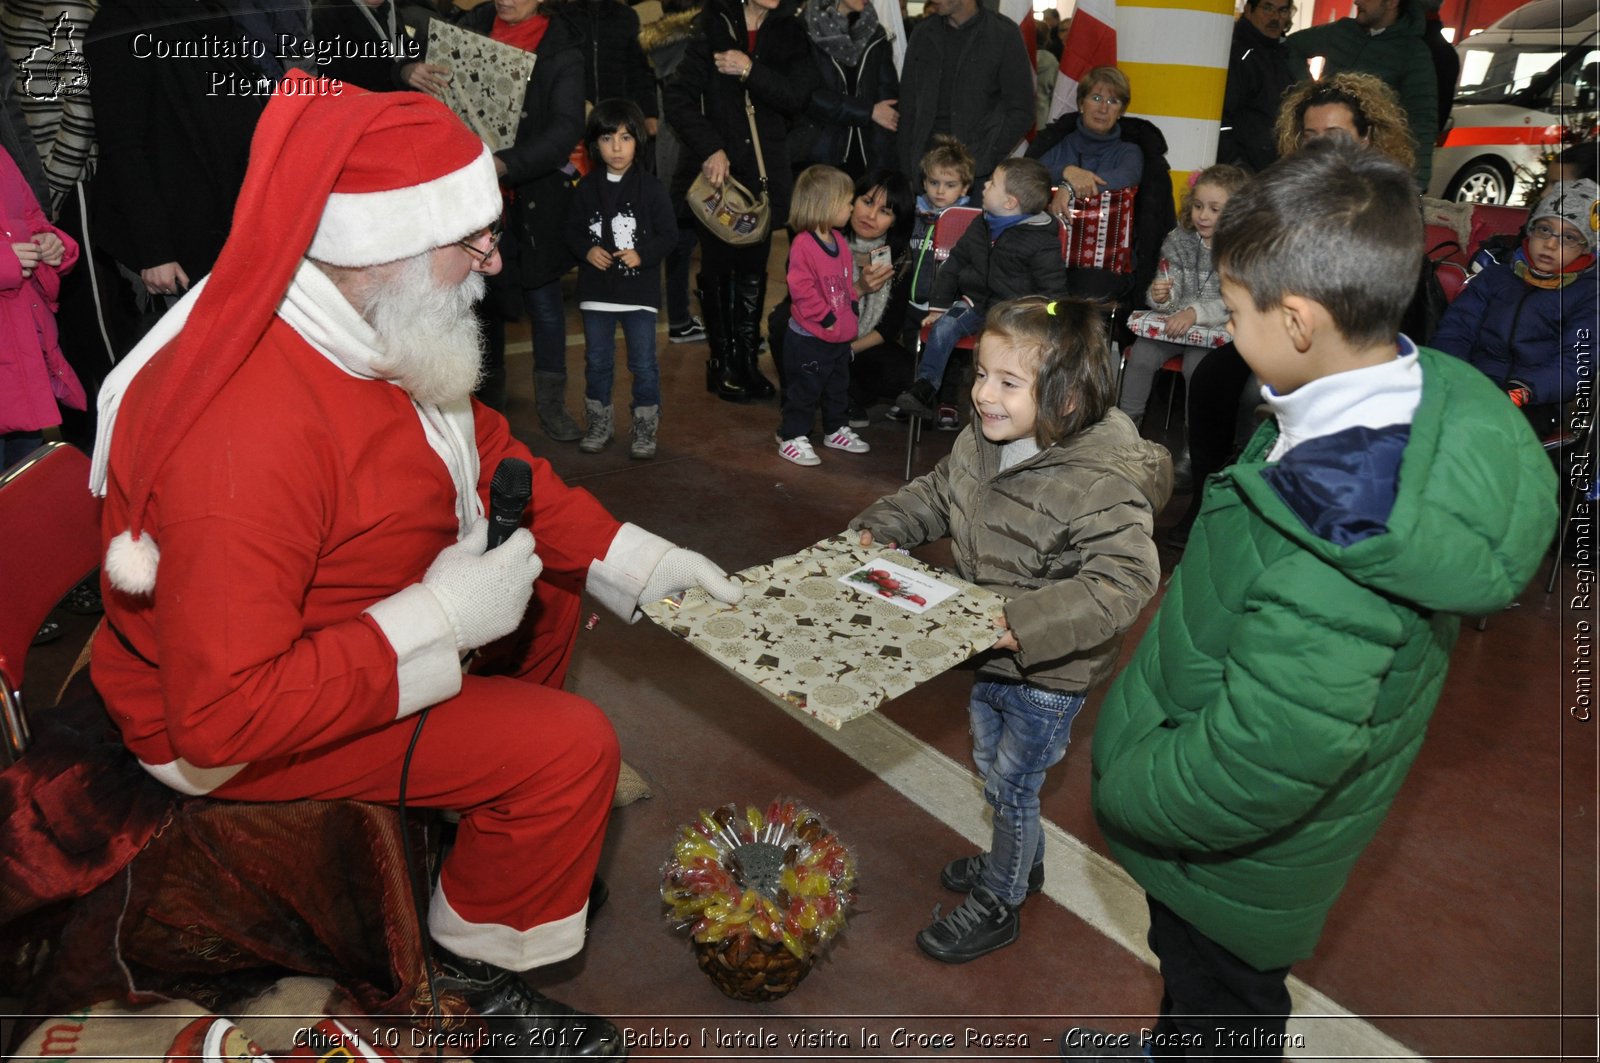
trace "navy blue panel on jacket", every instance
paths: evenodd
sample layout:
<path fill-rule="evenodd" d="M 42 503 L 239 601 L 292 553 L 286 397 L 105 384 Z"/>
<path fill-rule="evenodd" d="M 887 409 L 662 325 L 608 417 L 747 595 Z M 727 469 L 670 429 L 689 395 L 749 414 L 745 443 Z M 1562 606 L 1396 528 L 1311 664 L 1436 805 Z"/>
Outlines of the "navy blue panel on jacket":
<path fill-rule="evenodd" d="M 1301 518 L 1313 535 L 1339 546 L 1348 546 L 1385 531 L 1398 493 L 1399 468 L 1410 433 L 1410 425 L 1401 424 L 1377 429 L 1359 426 L 1306 441 L 1290 449 L 1276 466 L 1268 466 L 1260 474 L 1287 506 Z"/>

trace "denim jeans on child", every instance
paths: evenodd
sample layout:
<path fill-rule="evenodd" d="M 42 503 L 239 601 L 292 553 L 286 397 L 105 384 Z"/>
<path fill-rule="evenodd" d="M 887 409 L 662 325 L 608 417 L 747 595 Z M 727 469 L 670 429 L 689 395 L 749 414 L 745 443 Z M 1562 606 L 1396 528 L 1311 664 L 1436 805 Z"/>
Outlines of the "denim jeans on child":
<path fill-rule="evenodd" d="M 937 388 L 942 379 L 951 356 L 958 342 L 981 331 L 986 314 L 963 302 L 958 302 L 931 326 L 928 338 L 923 348 L 916 377 L 927 381 Z"/>
<path fill-rule="evenodd" d="M 613 311 L 584 309 L 582 313 L 586 345 L 585 398 L 608 406 L 612 404 L 616 328 L 621 325 L 626 346 L 627 365 L 632 378 L 632 408 L 659 405 L 660 397 L 656 344 L 657 314 L 648 310 Z"/>
<path fill-rule="evenodd" d="M 1048 768 L 1062 760 L 1068 747 L 1072 723 L 1086 696 L 1048 690 L 1023 683 L 979 680 L 974 686 L 969 705 L 974 761 L 984 781 L 985 798 L 995 812 L 990 853 L 981 879 L 1000 900 L 1019 906 L 1025 898 L 1030 870 L 1044 860 L 1044 841 L 1041 827 L 1039 794 Z"/>

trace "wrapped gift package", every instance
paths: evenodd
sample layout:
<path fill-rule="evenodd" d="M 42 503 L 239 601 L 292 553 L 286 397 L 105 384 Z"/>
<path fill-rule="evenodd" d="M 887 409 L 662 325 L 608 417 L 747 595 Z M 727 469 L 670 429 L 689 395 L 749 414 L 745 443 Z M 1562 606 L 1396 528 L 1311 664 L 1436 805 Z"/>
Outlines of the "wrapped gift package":
<path fill-rule="evenodd" d="M 1133 273 L 1132 236 L 1137 187 L 1102 192 L 1093 197 L 1075 199 L 1068 214 L 1059 217 L 1064 226 L 1063 257 L 1068 268 L 1096 268 L 1120 274 Z"/>
<path fill-rule="evenodd" d="M 1166 330 L 1169 315 L 1148 310 L 1131 312 L 1127 321 L 1127 327 L 1135 336 L 1174 342 L 1192 346 L 1213 348 L 1222 346 L 1232 341 L 1231 335 L 1223 329 L 1197 326 L 1193 326 L 1186 332 L 1176 337 L 1168 336 Z"/>

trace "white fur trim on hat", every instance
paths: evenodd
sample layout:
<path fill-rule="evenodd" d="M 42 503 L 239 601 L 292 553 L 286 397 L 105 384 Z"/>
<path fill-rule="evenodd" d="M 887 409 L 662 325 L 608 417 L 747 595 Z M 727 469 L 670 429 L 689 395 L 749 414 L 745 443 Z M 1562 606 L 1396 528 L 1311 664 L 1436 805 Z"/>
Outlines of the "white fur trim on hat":
<path fill-rule="evenodd" d="M 147 597 L 154 589 L 159 559 L 159 549 L 153 538 L 147 533 L 136 539 L 129 531 L 123 531 L 112 539 L 106 551 L 105 570 L 111 585 L 127 593 Z"/>
<path fill-rule="evenodd" d="M 340 267 L 357 268 L 397 261 L 451 244 L 490 225 L 501 216 L 502 200 L 492 155 L 487 148 L 469 165 L 420 184 L 379 192 L 330 194 L 316 233 L 306 254 L 308 258 Z"/>

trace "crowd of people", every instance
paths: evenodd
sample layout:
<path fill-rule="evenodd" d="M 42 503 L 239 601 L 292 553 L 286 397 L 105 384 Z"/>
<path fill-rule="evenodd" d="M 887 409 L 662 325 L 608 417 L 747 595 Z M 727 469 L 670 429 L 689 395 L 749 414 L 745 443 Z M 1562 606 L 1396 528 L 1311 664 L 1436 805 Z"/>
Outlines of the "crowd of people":
<path fill-rule="evenodd" d="M 991 845 L 939 872 L 966 899 L 916 937 L 930 957 L 963 964 L 1019 940 L 1022 908 L 1044 879 L 1038 792 L 1090 690 L 1110 682 L 1094 737 L 1094 809 L 1114 855 L 1147 892 L 1164 987 L 1158 1034 L 1208 1056 L 1222 1043 L 1282 1044 L 1289 966 L 1311 954 L 1327 912 L 1417 754 L 1461 615 L 1502 608 L 1529 579 L 1555 526 L 1556 478 L 1538 442 L 1592 365 L 1599 186 L 1584 176 L 1551 183 L 1516 249 L 1480 274 L 1426 335 L 1401 331 L 1424 288 L 1421 205 L 1439 99 L 1414 59 L 1425 19 L 1409 0 L 1357 0 L 1357 17 L 1280 39 L 1292 6 L 1256 0 L 1241 15 L 1227 99 L 1242 117 L 1174 209 L 1161 130 L 1127 111 L 1137 87 L 1114 65 L 1087 72 L 1072 110 L 1037 131 L 1034 72 L 1016 24 L 974 0 L 935 0 L 910 32 L 899 73 L 874 6 L 861 0 L 718 0 L 665 10 L 655 33 L 618 0 L 492 0 L 458 16 L 461 25 L 536 58 L 511 140 L 492 150 L 447 107 L 454 73 L 427 51 L 335 71 L 374 91 L 339 95 L 293 63 L 137 64 L 120 53 L 138 33 L 314 39 L 321 24 L 393 40 L 403 15 L 391 1 L 314 7 L 309 20 L 270 4 L 201 5 L 211 21 L 171 17 L 177 1 L 105 0 L 87 39 L 100 109 L 105 240 L 148 329 L 100 390 L 93 486 L 104 498 L 106 621 L 93 648 L 93 682 L 143 768 L 178 792 L 240 800 L 397 799 L 403 757 L 413 802 L 462 814 L 427 912 L 442 983 L 503 1033 L 595 1059 L 626 1054 L 617 1029 L 537 994 L 518 976 L 579 951 L 618 765 L 615 735 L 597 707 L 562 689 L 585 592 L 620 616 L 693 586 L 735 604 L 744 590 L 709 559 L 615 517 L 513 438 L 504 416 L 506 323 L 530 320 L 537 419 L 545 436 L 596 454 L 616 439 L 616 331 L 627 347 L 629 456 L 654 458 L 665 409 L 655 354 L 663 303 L 669 342 L 706 342 L 706 390 L 724 401 L 779 400 L 777 458 L 809 468 L 822 449 L 860 455 L 873 407 L 962 432 L 937 467 L 854 517 L 861 543 L 910 547 L 949 536 L 959 574 L 1007 598 L 968 704 L 974 755 L 994 817 Z M 23 168 L 0 158 L 0 190 L 14 262 L 0 273 L 8 329 L 0 419 L 8 464 L 85 394 L 57 344 L 51 311 L 79 246 L 49 219 Z M 1132 662 L 1113 677 L 1121 642 L 1158 589 L 1157 518 L 1175 492 L 1173 458 L 1140 431 L 1153 376 L 1173 356 L 1188 382 L 1177 541 L 1190 549 Z M 764 198 L 767 218 L 737 238 L 689 209 L 690 189 L 736 184 Z M 490 546 L 489 481 L 512 458 L 531 468 L 533 501 L 519 531 Z M 1123 257 L 1071 258 L 1069 223 L 1097 210 L 1124 223 Z M 584 342 L 582 419 L 567 398 L 566 275 L 574 269 Z M 295 89 L 213 103 L 194 80 L 243 75 Z M 1132 309 L 1153 311 L 1160 330 L 1112 353 Z M 787 243 L 786 296 L 767 314 L 773 243 Z M 935 246 L 942 215 L 964 205 L 976 213 L 952 248 Z M 1143 1059 L 1136 1036 L 1106 1036 L 1096 1054 Z M 952 355 L 975 337 L 970 384 Z M 1327 60 L 1319 81 L 1301 76 L 1311 54 Z"/>

